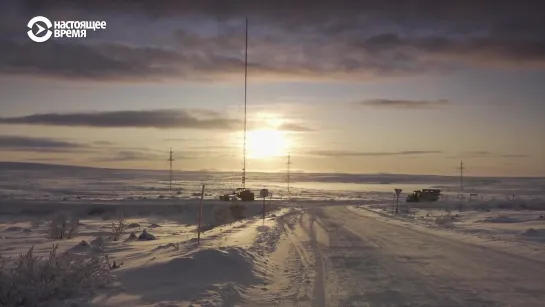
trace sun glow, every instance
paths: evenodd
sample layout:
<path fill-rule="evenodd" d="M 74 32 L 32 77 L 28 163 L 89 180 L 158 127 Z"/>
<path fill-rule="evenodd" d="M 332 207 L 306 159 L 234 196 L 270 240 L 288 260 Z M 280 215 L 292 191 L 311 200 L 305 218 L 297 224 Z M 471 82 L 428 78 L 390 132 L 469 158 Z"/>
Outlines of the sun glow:
<path fill-rule="evenodd" d="M 288 154 L 290 147 L 289 137 L 285 131 L 270 129 L 264 129 L 260 130 L 256 130 L 248 131 L 247 136 L 247 154 L 248 158 L 259 159 L 277 157 L 284 156 Z"/>

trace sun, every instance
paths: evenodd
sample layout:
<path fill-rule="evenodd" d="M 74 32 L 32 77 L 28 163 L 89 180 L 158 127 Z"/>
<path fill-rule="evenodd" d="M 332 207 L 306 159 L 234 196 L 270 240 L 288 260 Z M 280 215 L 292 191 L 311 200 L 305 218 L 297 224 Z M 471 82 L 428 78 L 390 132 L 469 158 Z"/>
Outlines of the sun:
<path fill-rule="evenodd" d="M 259 159 L 277 157 L 287 155 L 290 147 L 289 138 L 285 131 L 270 129 L 262 129 L 260 130 L 256 130 L 248 131 L 247 136 L 247 152 L 248 158 Z"/>

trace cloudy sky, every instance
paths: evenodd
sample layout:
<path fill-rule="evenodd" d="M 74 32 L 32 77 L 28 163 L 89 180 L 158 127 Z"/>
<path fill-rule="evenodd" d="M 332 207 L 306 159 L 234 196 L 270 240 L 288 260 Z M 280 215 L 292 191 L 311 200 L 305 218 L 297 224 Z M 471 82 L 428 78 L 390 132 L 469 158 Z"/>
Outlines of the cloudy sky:
<path fill-rule="evenodd" d="M 0 160 L 53 163 L 107 167 L 165 169 L 170 146 L 174 152 L 176 169 L 240 170 L 242 161 L 242 137 L 244 106 L 244 55 L 245 15 L 249 20 L 248 79 L 248 171 L 273 171 L 284 169 L 287 152 L 292 152 L 293 168 L 311 172 L 392 173 L 455 175 L 462 158 L 470 175 L 545 176 L 545 26 L 540 1 L 405 1 L 293 0 L 213 1 L 37 1 L 3 0 L 0 12 Z M 33 43 L 26 34 L 28 20 L 38 15 L 54 20 L 106 20 L 106 30 L 88 31 L 86 38 L 68 39 L 53 38 L 43 43 Z"/>

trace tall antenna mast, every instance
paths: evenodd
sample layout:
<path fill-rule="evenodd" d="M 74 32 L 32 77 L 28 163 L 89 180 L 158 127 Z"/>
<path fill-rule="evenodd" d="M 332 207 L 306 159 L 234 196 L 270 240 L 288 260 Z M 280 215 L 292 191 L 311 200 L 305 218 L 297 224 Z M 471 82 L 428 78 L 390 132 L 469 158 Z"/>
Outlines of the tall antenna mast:
<path fill-rule="evenodd" d="M 247 138 L 246 134 L 247 128 L 247 70 L 248 48 L 248 19 L 246 16 L 245 23 L 246 27 L 245 40 L 245 78 L 244 83 L 245 81 L 244 88 L 244 137 L 243 150 L 243 154 L 242 185 L 245 190 L 246 176 L 246 146 Z"/>
<path fill-rule="evenodd" d="M 459 167 L 460 171 L 460 191 L 463 191 L 463 172 L 464 168 L 463 165 L 463 161 L 460 161 L 460 169 Z"/>
<path fill-rule="evenodd" d="M 291 155 L 292 154 L 288 153 L 287 170 L 287 187 L 288 197 L 290 194 L 290 167 L 292 163 L 291 162 Z"/>
<path fill-rule="evenodd" d="M 167 162 L 168 160 L 170 164 L 169 175 L 169 188 L 171 191 L 172 187 L 172 166 L 173 160 L 174 162 L 172 148 L 170 148 L 169 160 L 168 158 Z"/>

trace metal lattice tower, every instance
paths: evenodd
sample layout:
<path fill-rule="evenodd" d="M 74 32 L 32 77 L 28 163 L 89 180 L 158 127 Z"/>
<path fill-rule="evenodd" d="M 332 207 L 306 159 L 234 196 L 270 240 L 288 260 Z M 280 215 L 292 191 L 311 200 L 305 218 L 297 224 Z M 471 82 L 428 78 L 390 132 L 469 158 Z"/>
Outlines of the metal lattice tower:
<path fill-rule="evenodd" d="M 172 187 L 172 174 L 173 160 L 174 162 L 172 148 L 170 148 L 169 160 L 168 158 L 167 162 L 168 160 L 170 165 L 169 172 L 169 188 L 171 191 Z"/>

